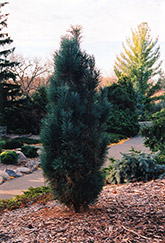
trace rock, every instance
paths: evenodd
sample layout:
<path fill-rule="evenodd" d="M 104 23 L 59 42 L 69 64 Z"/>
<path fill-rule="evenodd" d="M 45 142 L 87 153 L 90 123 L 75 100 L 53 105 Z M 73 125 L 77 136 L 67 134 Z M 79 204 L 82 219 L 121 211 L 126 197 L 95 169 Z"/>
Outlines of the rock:
<path fill-rule="evenodd" d="M 21 167 L 17 168 L 17 171 L 23 173 L 23 174 L 27 174 L 31 173 L 31 170 L 29 168 L 25 167 Z"/>
<path fill-rule="evenodd" d="M 18 177 L 22 177 L 23 175 L 24 174 L 18 171 L 15 171 Z"/>
<path fill-rule="evenodd" d="M 27 159 L 27 157 L 20 151 L 16 151 L 16 152 L 18 156 L 18 163 L 23 162 L 21 161 L 26 161 Z"/>
<path fill-rule="evenodd" d="M 37 163 L 30 169 L 33 171 L 37 170 L 40 164 L 41 163 Z"/>
<path fill-rule="evenodd" d="M 36 161 L 29 159 L 25 164 L 24 166 L 28 168 L 32 171 L 36 170 L 36 168 L 37 170 L 40 165 L 40 161 Z"/>
<path fill-rule="evenodd" d="M 37 152 L 40 157 L 41 153 L 42 155 L 43 149 L 39 148 Z"/>
<path fill-rule="evenodd" d="M 36 163 L 37 162 L 30 159 L 27 159 L 29 160 L 25 163 L 25 167 L 30 168 L 28 169 L 32 169 L 32 168 Z"/>
<path fill-rule="evenodd" d="M 3 176 L 2 178 L 0 175 L 0 186 L 4 181 Z"/>
<path fill-rule="evenodd" d="M 9 174 L 4 171 L 0 171 L 0 177 L 1 177 L 5 180 L 10 180 L 10 176 L 8 175 Z"/>
<path fill-rule="evenodd" d="M 6 169 L 6 171 L 4 172 L 8 173 L 9 176 L 15 178 L 22 176 L 21 175 L 16 173 L 14 170 Z"/>

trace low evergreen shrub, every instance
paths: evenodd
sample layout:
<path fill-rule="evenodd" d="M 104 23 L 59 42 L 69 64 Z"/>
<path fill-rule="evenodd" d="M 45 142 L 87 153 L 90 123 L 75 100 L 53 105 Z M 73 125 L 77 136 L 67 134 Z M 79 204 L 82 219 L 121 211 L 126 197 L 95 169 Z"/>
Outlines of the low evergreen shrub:
<path fill-rule="evenodd" d="M 111 110 L 111 111 L 108 122 L 107 123 L 107 131 L 108 133 L 112 133 L 121 134 L 126 137 L 132 137 L 138 134 L 139 130 L 139 125 L 137 119 L 137 114 L 133 112 L 128 109 L 123 110 L 118 108 L 118 106 L 116 105 L 112 105 Z"/>
<path fill-rule="evenodd" d="M 144 143 L 148 148 L 149 146 L 151 150 L 155 152 L 157 151 L 161 151 L 161 153 L 165 155 L 165 108 L 160 111 L 154 114 L 152 118 L 153 125 L 150 127 L 143 128 L 143 129 L 141 132 L 144 137 L 145 137 L 145 141 Z"/>
<path fill-rule="evenodd" d="M 26 191 L 24 191 L 22 195 L 19 195 L 14 197 L 10 199 L 6 199 L 0 200 L 0 215 L 8 210 L 11 210 L 28 206 L 33 204 L 34 203 L 44 203 L 53 199 L 52 196 L 52 194 L 49 186 L 42 186 L 35 188 L 31 187 Z"/>
<path fill-rule="evenodd" d="M 132 149 L 128 154 L 122 154 L 123 156 L 121 160 L 117 160 L 111 164 L 112 168 L 111 168 L 109 176 L 106 179 L 107 183 L 117 184 L 122 183 L 127 183 L 137 181 L 144 181 L 144 182 L 161 177 L 163 177 L 165 172 L 165 166 L 163 165 L 158 165 L 156 161 L 157 154 L 147 154 L 143 152 L 137 151 L 136 151 Z"/>
<path fill-rule="evenodd" d="M 160 152 L 156 158 L 157 164 L 163 164 L 161 165 L 165 164 L 165 152 L 163 153 L 164 152 Z"/>
<path fill-rule="evenodd" d="M 143 128 L 141 132 L 142 134 L 145 138 L 144 144 L 151 149 L 151 151 L 155 152 L 159 151 L 159 154 L 156 159 L 158 164 L 165 164 L 165 108 L 160 111 L 154 114 L 152 118 L 153 125 L 150 127 Z"/>
<path fill-rule="evenodd" d="M 114 164 L 116 161 L 114 158 L 115 157 L 111 157 L 109 158 L 110 162 L 110 163 L 108 167 L 105 167 L 101 169 L 102 174 L 105 180 L 108 178 L 113 168 Z"/>
<path fill-rule="evenodd" d="M 36 144 L 40 143 L 40 140 L 38 139 L 34 139 L 26 137 L 19 137 L 14 139 L 17 141 L 19 141 L 23 143 L 30 144 Z"/>
<path fill-rule="evenodd" d="M 17 164 L 18 160 L 18 156 L 16 152 L 14 151 L 7 150 L 3 152 L 0 154 L 1 163 L 6 164 Z"/>
<path fill-rule="evenodd" d="M 5 147 L 6 143 L 6 141 L 2 140 L 0 140 L 0 148 L 3 149 Z"/>
<path fill-rule="evenodd" d="M 109 144 L 114 143 L 118 143 L 120 140 L 125 139 L 128 137 L 125 135 L 113 133 L 107 133 L 107 137 L 109 138 Z"/>
<path fill-rule="evenodd" d="M 25 145 L 26 146 L 22 146 L 21 149 L 21 150 L 26 157 L 30 158 L 34 158 L 39 156 L 37 152 L 38 148 L 37 148 L 33 146 Z"/>
<path fill-rule="evenodd" d="M 110 133 L 114 133 L 121 134 L 127 137 L 131 137 L 137 135 L 139 130 L 138 117 L 136 106 L 136 95 L 131 81 L 130 78 L 125 75 L 121 75 L 117 82 L 118 83 L 113 83 L 112 85 L 107 87 L 107 94 L 108 100 L 111 104 L 111 110 L 109 118 L 107 124 L 107 132 Z"/>
<path fill-rule="evenodd" d="M 20 141 L 16 139 L 8 139 L 10 140 L 6 140 L 6 142 L 3 148 L 6 149 L 12 149 L 21 148 L 23 146 L 23 142 Z"/>
<path fill-rule="evenodd" d="M 3 148 L 9 149 L 13 149 L 22 147 L 24 143 L 25 144 L 37 144 L 42 142 L 38 139 L 33 139 L 28 137 L 20 136 L 22 137 L 18 137 L 11 139 L 13 138 L 9 139 L 8 137 L 3 137 L 2 141 L 1 139 L 0 142 L 0 147 L 2 147 L 1 144 L 3 145 Z"/>
<path fill-rule="evenodd" d="M 40 195 L 43 195 L 47 193 L 51 192 L 51 190 L 49 186 L 40 186 L 42 187 L 38 187 L 34 188 L 36 187 L 30 187 L 26 192 L 25 190 L 23 196 L 25 197 L 26 195 L 26 198 L 32 198 L 36 197 Z"/>

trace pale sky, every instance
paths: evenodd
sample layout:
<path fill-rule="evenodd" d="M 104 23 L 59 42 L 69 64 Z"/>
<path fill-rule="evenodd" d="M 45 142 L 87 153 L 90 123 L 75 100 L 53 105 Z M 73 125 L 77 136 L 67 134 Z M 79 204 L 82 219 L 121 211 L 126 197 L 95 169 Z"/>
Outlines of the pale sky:
<path fill-rule="evenodd" d="M 82 25 L 83 29 L 83 40 L 82 47 L 90 54 L 95 55 L 96 65 L 101 71 L 103 75 L 109 75 L 112 71 L 116 55 L 119 55 L 122 50 L 122 42 L 125 42 L 126 38 L 131 36 L 131 28 L 134 29 L 142 22 L 147 22 L 151 30 L 151 36 L 155 39 L 158 35 L 161 54 L 161 59 L 165 60 L 165 0 L 8 0 L 9 4 L 2 9 L 10 13 L 8 20 L 8 32 L 11 38 L 13 39 L 16 49 L 15 53 L 21 54 L 28 57 L 34 57 L 49 58 L 53 54 L 55 50 L 59 49 L 60 38 L 64 35 L 71 25 Z M 163 63 L 163 69 L 165 66 Z"/>

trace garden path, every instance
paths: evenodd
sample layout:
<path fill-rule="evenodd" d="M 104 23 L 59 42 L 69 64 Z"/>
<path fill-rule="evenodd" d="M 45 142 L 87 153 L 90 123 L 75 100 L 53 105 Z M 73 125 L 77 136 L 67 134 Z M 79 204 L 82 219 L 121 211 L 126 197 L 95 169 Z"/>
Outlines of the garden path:
<path fill-rule="evenodd" d="M 146 153 L 151 153 L 150 149 L 144 146 L 144 138 L 139 135 L 136 136 L 126 141 L 122 144 L 117 144 L 109 147 L 108 152 L 107 158 L 108 157 L 114 157 L 116 159 L 121 159 L 122 155 L 121 153 L 127 153 L 131 148 L 132 146 L 135 150 L 140 151 L 144 151 Z M 109 162 L 107 159 L 103 167 L 107 167 L 109 163 Z"/>

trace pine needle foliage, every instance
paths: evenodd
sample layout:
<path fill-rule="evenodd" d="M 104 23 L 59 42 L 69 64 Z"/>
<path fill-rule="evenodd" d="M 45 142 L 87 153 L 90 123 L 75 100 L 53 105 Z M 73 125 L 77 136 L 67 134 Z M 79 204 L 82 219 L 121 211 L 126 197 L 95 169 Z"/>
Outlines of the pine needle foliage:
<path fill-rule="evenodd" d="M 149 147 L 151 151 L 155 152 L 159 151 L 160 152 L 158 157 L 157 158 L 158 163 L 165 164 L 165 108 L 162 109 L 162 110 L 154 114 L 152 118 L 152 126 L 150 127 L 144 127 L 141 132 L 145 139 L 144 143 L 146 147 Z"/>
<path fill-rule="evenodd" d="M 8 48 L 8 47 L 13 41 L 4 30 L 7 26 L 7 20 L 8 14 L 2 14 L 2 8 L 9 2 L 5 2 L 0 4 L 0 125 L 7 125 L 7 119 L 6 114 L 10 113 L 8 111 L 10 110 L 17 105 L 17 98 L 15 98 L 20 96 L 20 86 L 16 84 L 13 82 L 9 82 L 9 80 L 15 80 L 16 76 L 10 69 L 18 64 L 16 62 L 12 62 L 9 60 L 9 56 L 13 53 L 15 48 Z M 10 121 L 11 119 L 11 115 L 9 119 Z"/>
<path fill-rule="evenodd" d="M 156 160 L 157 154 L 147 154 L 141 151 L 135 151 L 133 148 L 128 154 L 122 153 L 122 157 L 123 156 L 121 160 L 112 161 L 112 168 L 110 174 L 105 180 L 109 183 L 116 184 L 133 182 L 138 181 L 143 181 L 145 182 L 153 179 L 162 178 L 165 174 L 165 166 L 163 165 L 158 165 Z"/>
<path fill-rule="evenodd" d="M 136 94 L 134 90 L 133 85 L 129 77 L 123 74 L 122 74 L 118 80 L 117 83 L 113 83 L 112 85 L 107 87 L 107 94 L 108 100 L 111 104 L 111 111 L 107 125 L 107 132 L 110 133 L 114 133 L 121 134 L 127 137 L 135 136 L 138 133 L 139 129 L 138 120 L 138 116 L 136 106 Z"/>
<path fill-rule="evenodd" d="M 61 39 L 60 49 L 55 54 L 55 69 L 54 74 L 50 80 L 50 86 L 48 92 L 48 113 L 46 119 L 44 120 L 41 132 L 41 138 L 44 148 L 41 160 L 43 170 L 45 175 L 49 182 L 55 197 L 62 203 L 72 208 L 77 212 L 81 209 L 86 209 L 90 203 L 94 203 L 102 188 L 104 182 L 100 168 L 103 165 L 107 149 L 108 139 L 104 131 L 106 122 L 109 114 L 109 104 L 107 100 L 106 92 L 102 89 L 98 89 L 100 74 L 95 65 L 94 57 L 89 55 L 80 48 L 81 40 L 81 26 L 72 27 L 68 34 Z"/>
<path fill-rule="evenodd" d="M 123 42 L 123 51 L 116 58 L 114 69 L 115 73 L 119 78 L 121 74 L 127 74 L 131 79 L 138 94 L 139 98 L 139 112 L 141 120 L 147 119 L 147 112 L 151 112 L 151 107 L 154 103 L 155 99 L 160 100 L 162 99 L 162 97 L 154 96 L 154 94 L 161 89 L 163 80 L 163 74 L 161 68 L 162 61 L 160 61 L 160 47 L 158 44 L 158 37 L 154 41 L 151 36 L 151 30 L 146 22 L 143 22 L 136 27 L 138 28 L 132 31 L 132 38 L 126 38 L 126 46 Z M 158 80 L 151 81 L 157 74 Z"/>
<path fill-rule="evenodd" d="M 150 148 L 153 152 L 159 151 L 159 150 L 163 152 L 165 155 L 165 108 L 160 111 L 154 114 L 152 118 L 152 123 L 153 123 L 151 127 L 144 127 L 142 131 L 141 130 L 142 136 L 146 137 L 145 138 L 145 145 Z"/>

